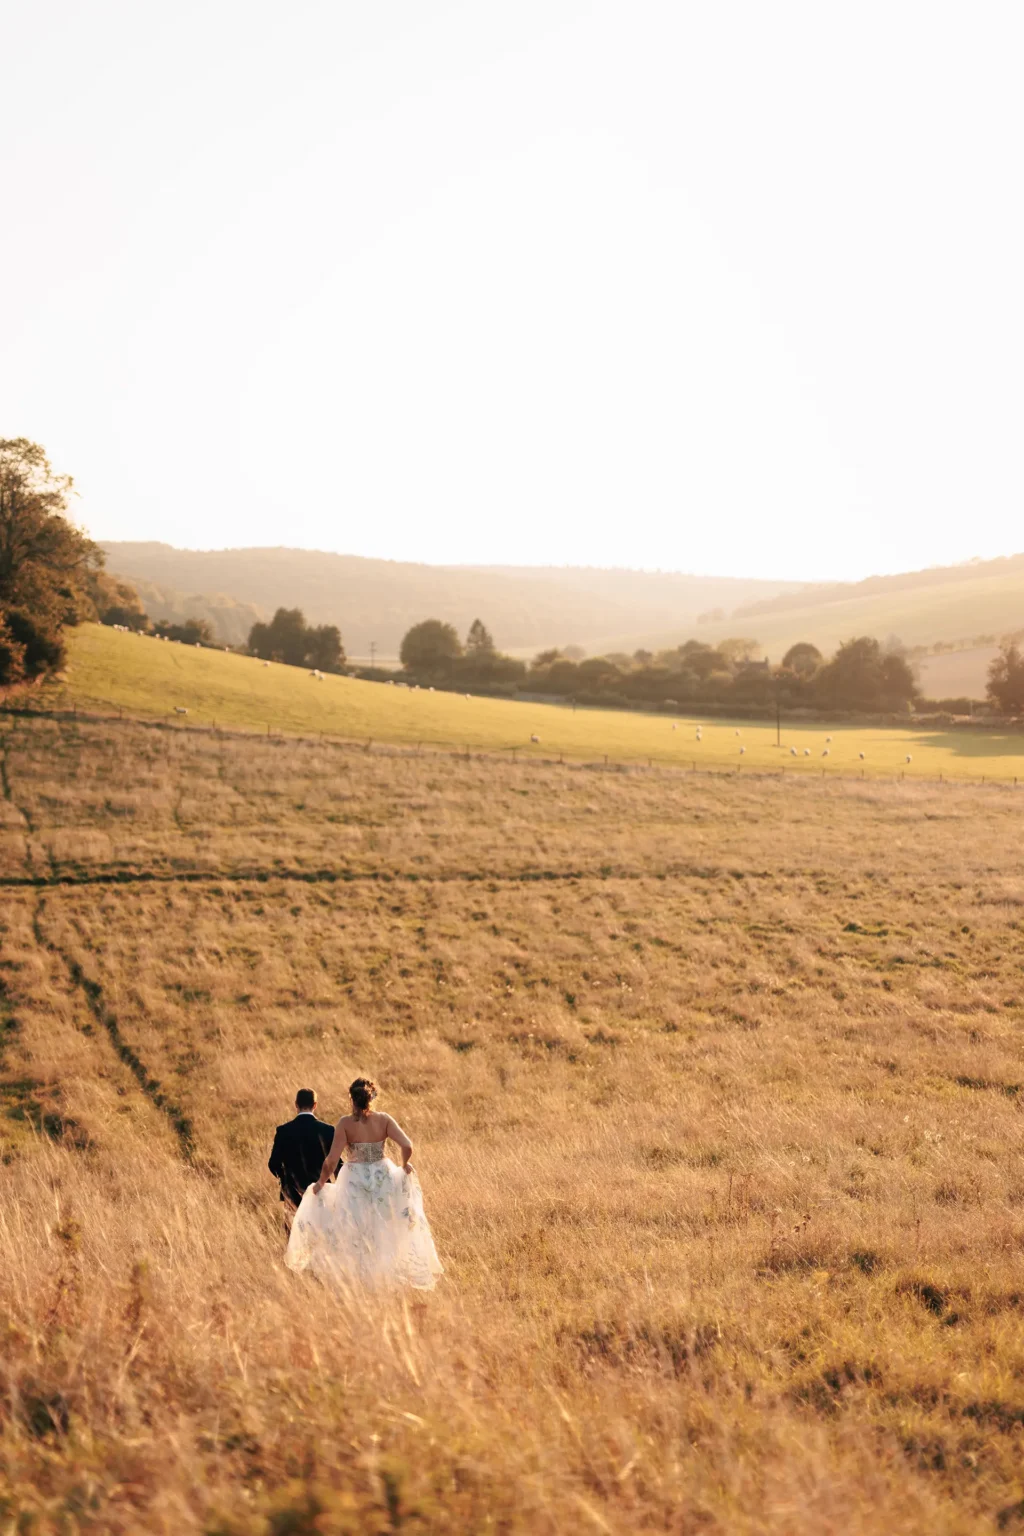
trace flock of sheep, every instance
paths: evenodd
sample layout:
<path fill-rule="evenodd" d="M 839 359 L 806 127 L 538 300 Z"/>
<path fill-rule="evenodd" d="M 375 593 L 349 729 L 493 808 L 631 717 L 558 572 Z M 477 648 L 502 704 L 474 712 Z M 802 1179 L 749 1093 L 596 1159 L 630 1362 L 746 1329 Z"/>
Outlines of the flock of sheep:
<path fill-rule="evenodd" d="M 824 758 L 829 757 L 832 738 L 830 734 L 825 738 L 826 745 L 820 754 Z M 695 735 L 696 743 L 702 743 L 702 727 L 697 725 Z M 796 747 L 789 747 L 790 756 L 796 757 L 800 755 Z M 804 747 L 802 756 L 807 757 L 812 756 L 810 748 Z M 857 754 L 860 761 L 866 761 L 866 754 L 862 751 Z M 910 764 L 912 760 L 912 755 L 908 753 L 905 757 L 905 763 Z M 745 755 L 746 749 L 742 744 L 739 748 L 739 755 Z M 737 728 L 734 735 L 739 738 L 741 733 Z M 672 724 L 673 732 L 678 728 L 676 724 Z"/>

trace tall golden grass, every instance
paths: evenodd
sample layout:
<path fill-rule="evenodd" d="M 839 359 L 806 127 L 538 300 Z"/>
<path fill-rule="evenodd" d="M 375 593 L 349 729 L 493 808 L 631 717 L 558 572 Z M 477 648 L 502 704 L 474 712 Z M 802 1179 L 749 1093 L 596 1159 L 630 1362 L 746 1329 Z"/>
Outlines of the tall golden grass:
<path fill-rule="evenodd" d="M 1024 1221 L 1020 805 L 1009 790 L 711 779 L 431 760 L 40 721 L 4 728 L 0 812 L 0 1331 L 0 1533 L 157 1532 L 233 1536 L 369 1532 L 955 1533 L 1024 1530 Z M 265 1158 L 296 1087 L 313 1082 L 328 1116 L 344 1111 L 344 1085 L 361 1069 L 381 1079 L 384 1103 L 409 1130 L 447 1276 L 430 1297 L 339 1296 L 283 1269 L 281 1216 Z"/>

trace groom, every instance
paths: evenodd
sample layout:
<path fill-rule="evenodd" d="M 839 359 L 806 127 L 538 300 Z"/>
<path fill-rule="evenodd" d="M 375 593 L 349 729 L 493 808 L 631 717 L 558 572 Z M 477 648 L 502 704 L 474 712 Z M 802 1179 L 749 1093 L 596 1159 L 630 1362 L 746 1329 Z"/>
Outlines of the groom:
<path fill-rule="evenodd" d="M 285 1204 L 285 1226 L 290 1230 L 291 1220 L 308 1185 L 316 1182 L 334 1135 L 334 1127 L 316 1118 L 317 1099 L 313 1089 L 304 1088 L 297 1092 L 295 1100 L 296 1115 L 291 1121 L 277 1127 L 268 1169 L 281 1182 L 281 1201 Z"/>

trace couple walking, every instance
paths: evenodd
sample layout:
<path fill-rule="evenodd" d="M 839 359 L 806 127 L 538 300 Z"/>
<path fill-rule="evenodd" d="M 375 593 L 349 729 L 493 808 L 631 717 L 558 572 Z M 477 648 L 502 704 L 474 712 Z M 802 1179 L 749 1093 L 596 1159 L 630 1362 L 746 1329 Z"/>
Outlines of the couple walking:
<path fill-rule="evenodd" d="M 290 1229 L 285 1261 L 292 1270 L 309 1270 L 337 1283 L 360 1283 L 367 1286 L 404 1285 L 430 1290 L 442 1270 L 424 1211 L 419 1182 L 411 1163 L 412 1143 L 390 1115 L 370 1110 L 379 1090 L 373 1081 L 358 1077 L 349 1088 L 353 1111 L 333 1126 L 316 1118 L 317 1098 L 312 1089 L 298 1090 L 295 1118 L 277 1129 L 268 1166 L 279 1181 Z M 402 1151 L 402 1168 L 385 1156 L 385 1143 L 390 1137 Z"/>

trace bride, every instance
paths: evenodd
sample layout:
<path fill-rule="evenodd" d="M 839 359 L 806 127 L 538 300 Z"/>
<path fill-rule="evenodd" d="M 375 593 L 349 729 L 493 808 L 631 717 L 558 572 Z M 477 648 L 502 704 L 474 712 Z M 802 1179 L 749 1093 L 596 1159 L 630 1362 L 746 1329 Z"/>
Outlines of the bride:
<path fill-rule="evenodd" d="M 349 1088 L 354 1113 L 339 1120 L 318 1181 L 307 1189 L 295 1214 L 284 1262 L 294 1270 L 310 1270 L 336 1282 L 358 1282 L 370 1286 L 406 1285 L 430 1290 L 443 1270 L 424 1211 L 420 1186 L 411 1162 L 412 1143 L 391 1116 L 369 1109 L 379 1090 L 373 1081 L 358 1077 Z M 385 1143 L 389 1137 L 401 1148 L 403 1161 L 401 1170 L 385 1154 Z M 335 1183 L 329 1181 L 344 1153 L 344 1160 Z"/>

